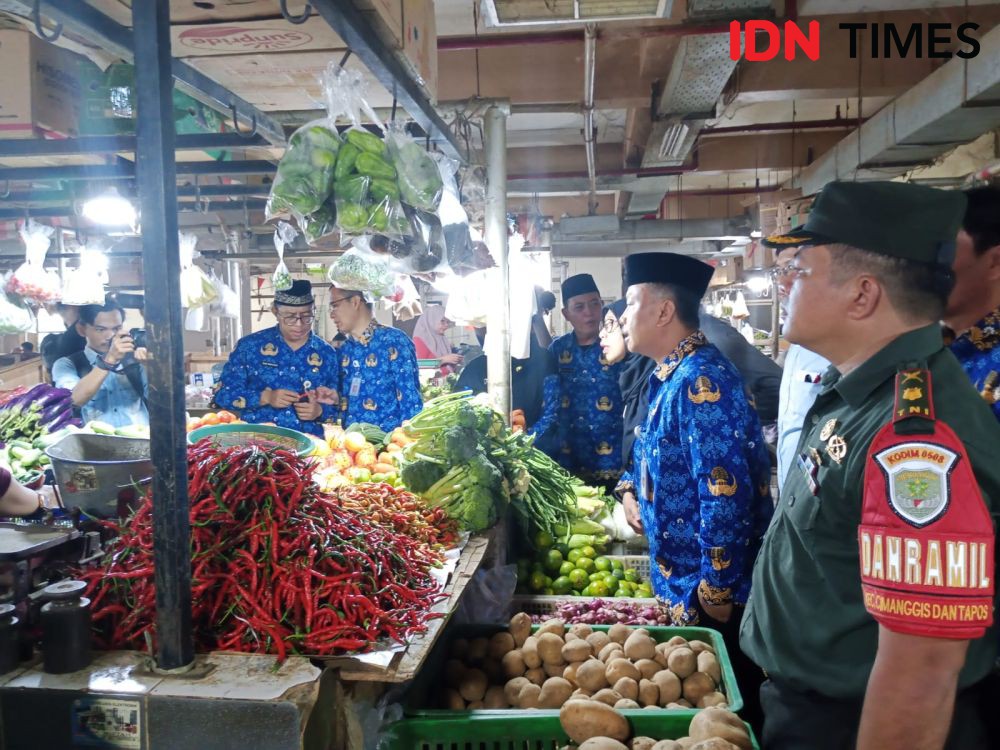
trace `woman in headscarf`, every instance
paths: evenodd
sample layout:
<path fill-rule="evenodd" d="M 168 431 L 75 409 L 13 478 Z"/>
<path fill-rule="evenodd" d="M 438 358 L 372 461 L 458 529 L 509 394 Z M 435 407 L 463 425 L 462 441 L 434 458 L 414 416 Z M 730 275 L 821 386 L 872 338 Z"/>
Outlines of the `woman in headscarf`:
<path fill-rule="evenodd" d="M 442 371 L 446 373 L 451 372 L 453 366 L 462 364 L 463 357 L 452 352 L 451 347 L 443 334 L 454 324 L 446 318 L 443 306 L 439 305 L 428 305 L 414 327 L 413 341 L 417 358 L 435 360 L 439 362 Z"/>

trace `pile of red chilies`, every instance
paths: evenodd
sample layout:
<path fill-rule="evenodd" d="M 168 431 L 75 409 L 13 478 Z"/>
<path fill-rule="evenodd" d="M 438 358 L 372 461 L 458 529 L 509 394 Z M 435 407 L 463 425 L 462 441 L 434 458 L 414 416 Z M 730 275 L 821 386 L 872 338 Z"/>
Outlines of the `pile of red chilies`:
<path fill-rule="evenodd" d="M 459 523 L 449 517 L 443 508 L 429 508 L 421 499 L 409 492 L 383 483 L 367 483 L 355 485 L 345 485 L 334 490 L 332 494 L 342 506 L 364 512 L 366 516 L 378 523 L 388 526 L 408 538 L 422 542 L 435 549 L 448 549 L 454 547 L 459 539 Z"/>
<path fill-rule="evenodd" d="M 283 450 L 268 450 L 255 446 L 218 448 L 203 440 L 188 450 L 192 567 L 192 614 L 196 651 L 227 650 L 277 654 L 280 660 L 290 653 L 320 655 L 370 650 L 381 639 L 404 643 L 412 634 L 424 631 L 433 605 L 442 598 L 429 570 L 441 562 L 440 553 L 366 517 L 365 512 L 341 506 L 335 496 L 324 495 L 311 480 L 309 461 Z M 152 499 L 148 496 L 124 524 L 110 524 L 118 536 L 110 544 L 102 565 L 80 572 L 88 584 L 86 595 L 92 602 L 92 618 L 100 647 L 146 649 L 155 637 L 155 592 L 152 558 Z"/>

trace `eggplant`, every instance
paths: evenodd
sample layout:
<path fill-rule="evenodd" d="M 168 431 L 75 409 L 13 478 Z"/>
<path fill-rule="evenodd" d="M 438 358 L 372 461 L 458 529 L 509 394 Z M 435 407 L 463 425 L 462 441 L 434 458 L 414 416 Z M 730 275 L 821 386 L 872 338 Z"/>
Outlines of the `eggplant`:
<path fill-rule="evenodd" d="M 22 409 L 35 400 L 51 390 L 63 390 L 61 389 L 55 389 L 51 386 L 43 383 L 36 386 L 20 396 L 17 397 L 9 402 L 4 406 L 4 410 L 9 410 L 17 408 Z"/>
<path fill-rule="evenodd" d="M 72 413 L 72 399 L 69 397 L 56 402 L 50 403 L 41 413 L 39 420 L 44 426 L 55 421 L 64 413 L 68 411 Z"/>
<path fill-rule="evenodd" d="M 52 404 L 62 401 L 72 396 L 72 392 L 66 389 L 53 387 L 46 393 L 39 398 L 33 400 L 41 409 L 45 409 Z"/>
<path fill-rule="evenodd" d="M 45 426 L 46 430 L 51 433 L 56 432 L 71 424 L 75 424 L 76 426 L 80 426 L 80 420 L 75 418 L 72 408 L 59 413 L 53 421 Z"/>

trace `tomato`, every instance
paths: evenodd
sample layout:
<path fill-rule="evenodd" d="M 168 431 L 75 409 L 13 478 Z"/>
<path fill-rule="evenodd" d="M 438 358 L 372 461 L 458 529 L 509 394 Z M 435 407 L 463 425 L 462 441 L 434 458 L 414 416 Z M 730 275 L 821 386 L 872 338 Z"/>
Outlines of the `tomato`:
<path fill-rule="evenodd" d="M 189 418 L 187 421 L 187 431 L 192 431 L 202 426 L 202 421 L 197 418 Z"/>
<path fill-rule="evenodd" d="M 215 413 L 209 413 L 202 418 L 202 425 L 217 425 L 221 423 L 220 420 L 219 415 Z"/>
<path fill-rule="evenodd" d="M 217 416 L 219 417 L 220 423 L 227 424 L 231 423 L 236 421 L 237 417 L 234 413 L 224 410 L 217 412 Z"/>
<path fill-rule="evenodd" d="M 364 436 L 359 433 L 350 432 L 345 435 L 343 447 L 353 453 L 356 453 L 370 446 Z"/>

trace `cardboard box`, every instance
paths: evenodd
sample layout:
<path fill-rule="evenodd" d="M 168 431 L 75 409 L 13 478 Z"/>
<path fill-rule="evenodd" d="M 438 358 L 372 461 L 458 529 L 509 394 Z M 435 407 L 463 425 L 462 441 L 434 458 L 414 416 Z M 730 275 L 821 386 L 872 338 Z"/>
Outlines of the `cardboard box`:
<path fill-rule="evenodd" d="M 386 44 L 395 49 L 402 49 L 404 42 L 404 13 L 409 11 L 410 4 L 419 5 L 426 0 L 356 0 L 355 5 L 365 13 L 373 27 Z"/>
<path fill-rule="evenodd" d="M 720 286 L 735 283 L 741 280 L 743 268 L 743 261 L 742 257 L 736 256 L 722 258 L 717 261 L 714 274 L 710 281 L 710 286 Z"/>
<path fill-rule="evenodd" d="M 403 18 L 404 37 L 403 48 L 403 59 L 425 88 L 432 103 L 436 103 L 438 78 L 438 57 L 436 27 L 433 0 L 406 0 Z"/>
<path fill-rule="evenodd" d="M 174 57 L 184 58 L 220 55 L 237 55 L 316 50 L 346 50 L 347 45 L 330 27 L 321 16 L 313 16 L 302 25 L 292 25 L 281 19 L 258 21 L 246 21 L 206 25 L 175 25 L 171 26 L 172 52 Z"/>
<path fill-rule="evenodd" d="M 0 68 L 3 72 L 4 84 L 0 88 L 0 138 L 64 137 L 77 135 L 80 112 L 84 99 L 84 74 L 90 63 L 80 56 L 42 41 L 27 31 L 18 29 L 0 30 Z"/>

